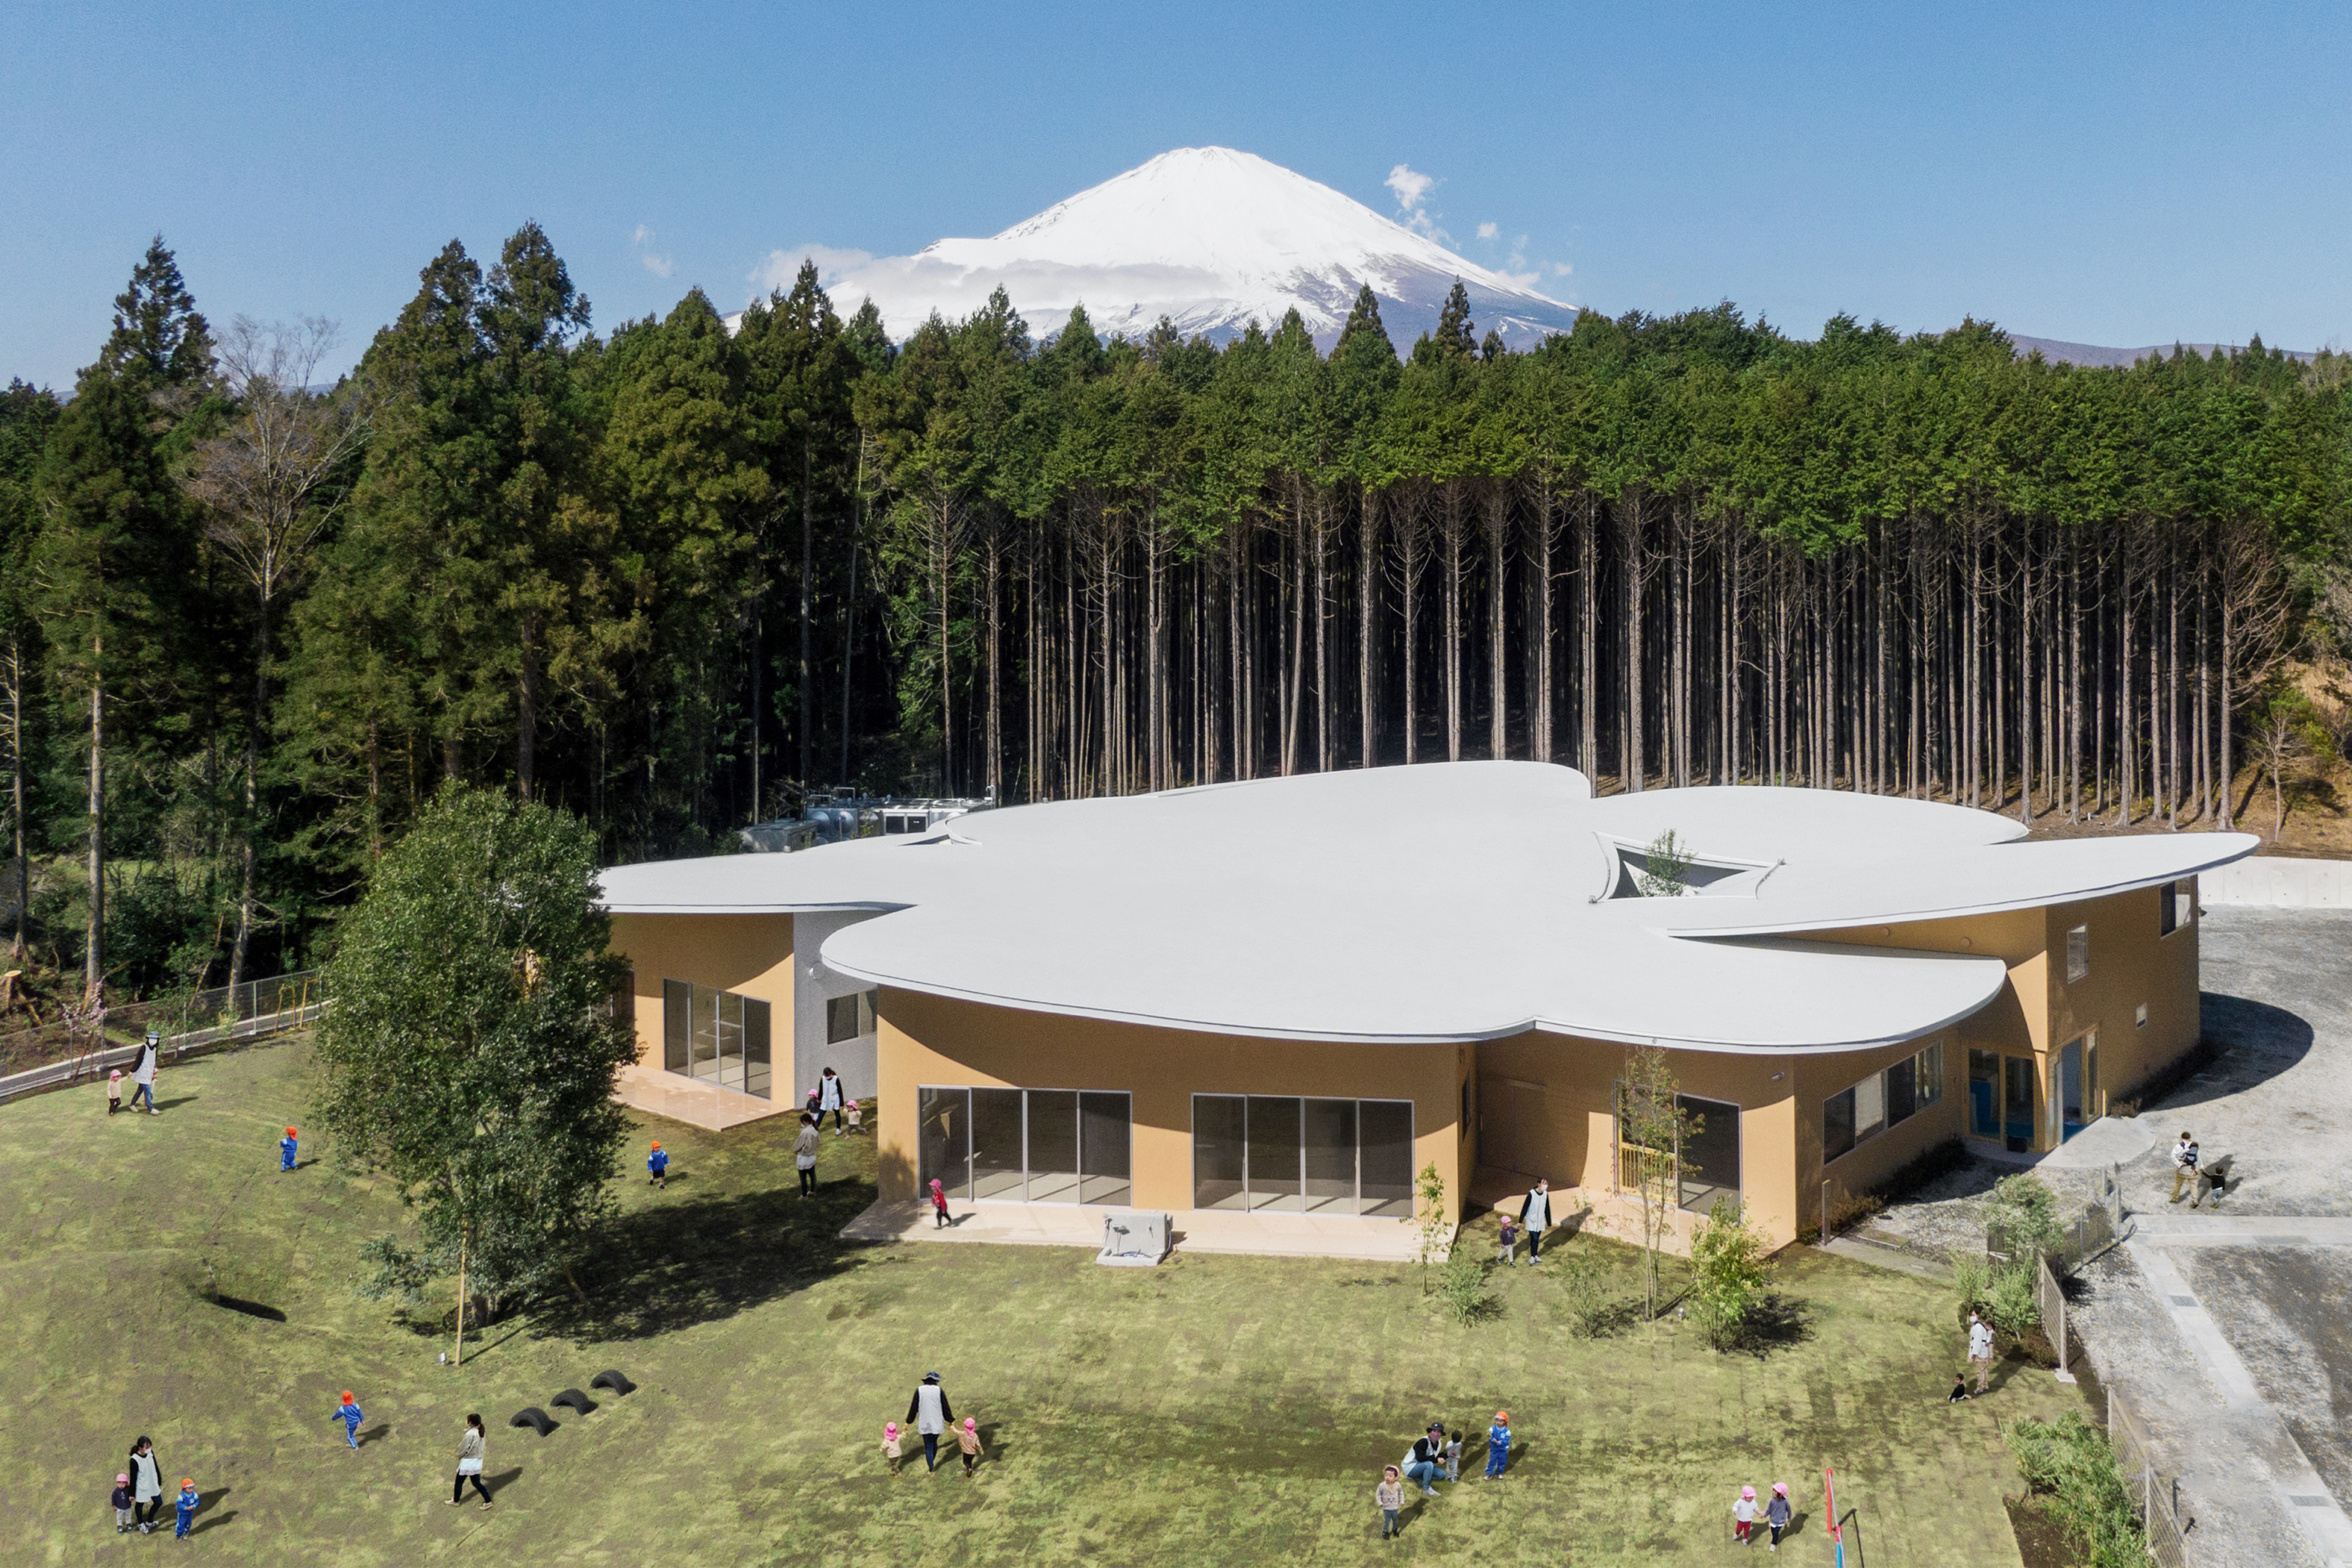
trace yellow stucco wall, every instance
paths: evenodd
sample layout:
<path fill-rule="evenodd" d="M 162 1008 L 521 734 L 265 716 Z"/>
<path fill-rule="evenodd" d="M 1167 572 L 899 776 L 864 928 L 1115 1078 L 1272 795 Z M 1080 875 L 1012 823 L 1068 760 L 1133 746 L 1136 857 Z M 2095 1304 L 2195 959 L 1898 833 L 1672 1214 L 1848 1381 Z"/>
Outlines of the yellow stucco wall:
<path fill-rule="evenodd" d="M 2192 1047 L 2200 1037 L 2198 928 L 2193 917 L 2172 933 L 2159 936 L 2161 900 L 2169 889 L 2149 889 L 2047 910 L 2048 941 L 2057 977 L 2050 994 L 2050 1040 L 2056 1047 L 2096 1030 L 2099 1054 L 2099 1087 L 2109 1102 L 2127 1097 L 2141 1082 Z M 2089 926 L 2089 963 L 2086 977 L 2070 985 L 2063 981 L 2067 932 L 2078 923 Z M 2149 1010 L 2146 1027 L 2135 1025 L 2136 1009 L 2144 1003 Z"/>
<path fill-rule="evenodd" d="M 617 914 L 611 917 L 611 950 L 631 964 L 639 1060 L 658 1067 L 662 1064 L 663 980 L 673 979 L 728 990 L 771 1003 L 772 1047 L 788 1076 L 792 1058 L 793 922 L 792 915 L 667 915 Z"/>
<path fill-rule="evenodd" d="M 1460 1104 L 1473 1058 L 1467 1047 L 1336 1045 L 1260 1039 L 1067 1017 L 953 1000 L 885 986 L 879 1003 L 877 1148 L 883 1196 L 911 1201 L 916 1195 L 918 1089 L 926 1085 L 1122 1090 L 1131 1095 L 1133 1205 L 1178 1211 L 1192 1207 L 1192 1094 L 1239 1093 L 1412 1100 L 1414 1107 L 1414 1170 L 1434 1163 L 1446 1180 L 1448 1215 L 1458 1218 L 1463 1175 Z"/>

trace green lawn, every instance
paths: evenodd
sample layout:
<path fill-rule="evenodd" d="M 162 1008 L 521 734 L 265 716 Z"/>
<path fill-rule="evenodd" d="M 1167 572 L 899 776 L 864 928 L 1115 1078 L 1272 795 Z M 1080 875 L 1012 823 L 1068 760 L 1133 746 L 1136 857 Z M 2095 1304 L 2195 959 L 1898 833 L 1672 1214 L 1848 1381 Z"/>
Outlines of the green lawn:
<path fill-rule="evenodd" d="M 1962 1353 L 1947 1296 L 1925 1282 L 1806 1252 L 1780 1275 L 1809 1321 L 1805 1337 L 1761 1360 L 1710 1352 L 1691 1329 L 1632 1330 L 1596 1342 L 1569 1337 L 1555 1279 L 1524 1269 L 1497 1278 L 1500 1316 L 1465 1330 L 1444 1320 L 1409 1267 L 1183 1256 L 1155 1270 L 1104 1270 L 1076 1250 L 965 1246 L 846 1247 L 835 1233 L 870 1196 L 870 1142 L 825 1141 L 820 1200 L 794 1195 L 782 1119 L 717 1135 L 661 1124 L 679 1173 L 664 1194 L 629 1184 L 621 1235 L 584 1279 L 591 1302 L 491 1330 L 462 1372 L 436 1364 L 446 1343 L 352 1292 L 358 1241 L 401 1222 L 386 1194 L 320 1163 L 280 1176 L 274 1140 L 303 1110 L 309 1052 L 299 1040 L 201 1061 L 162 1076 L 163 1116 L 106 1118 L 100 1086 L 0 1106 L 0 1519 L 8 1563 L 127 1562 L 160 1552 L 234 1563 L 1685 1563 L 1725 1556 L 1736 1488 L 1790 1480 L 1802 1517 L 1793 1561 L 1824 1564 L 1820 1466 L 1835 1464 L 1868 1567 L 2018 1563 L 2000 1497 L 2016 1485 L 1997 1426 L 2074 1397 L 2021 1363 L 2004 1368 L 1993 1399 L 1951 1408 L 1940 1401 Z M 1524 1451 L 1505 1482 L 1468 1481 L 1412 1514 L 1401 1544 L 1380 1543 L 1371 1487 L 1433 1415 L 1472 1433 L 1507 1406 Z M 992 1447 L 980 1479 L 884 1473 L 879 1432 L 933 1367 Z M 133 1436 L 152 1435 L 170 1481 L 192 1474 L 208 1500 L 193 1543 L 115 1538 L 105 1496 Z M 643 1385 L 542 1439 L 505 1421 L 610 1364 Z M 467 1409 L 487 1416 L 494 1511 L 446 1505 L 455 1443 Z M 348 1454 L 329 1412 L 346 1385 L 367 1409 L 364 1449 Z M 281 1322 L 221 1308 L 201 1294 L 207 1259 L 224 1293 L 283 1312 Z"/>

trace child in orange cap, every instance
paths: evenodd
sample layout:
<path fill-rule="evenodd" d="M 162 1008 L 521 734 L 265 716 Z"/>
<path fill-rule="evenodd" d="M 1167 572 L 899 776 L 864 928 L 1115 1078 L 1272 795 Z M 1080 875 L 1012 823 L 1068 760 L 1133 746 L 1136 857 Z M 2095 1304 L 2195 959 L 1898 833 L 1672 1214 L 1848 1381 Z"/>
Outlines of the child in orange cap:
<path fill-rule="evenodd" d="M 341 1391 L 340 1405 L 330 1417 L 344 1422 L 349 1448 L 355 1454 L 359 1448 L 356 1433 L 364 1417 L 363 1413 L 356 1402 L 352 1391 Z"/>
<path fill-rule="evenodd" d="M 1485 1476 L 1488 1479 L 1497 1479 L 1503 1476 L 1507 1467 L 1511 1437 L 1508 1412 L 1498 1410 L 1487 1435 L 1489 1452 Z"/>
<path fill-rule="evenodd" d="M 647 1163 L 649 1173 L 649 1184 L 666 1191 L 666 1174 L 669 1158 L 657 1140 L 651 1143 Z"/>
<path fill-rule="evenodd" d="M 285 1134 L 279 1142 L 281 1157 L 281 1173 L 293 1171 L 296 1167 L 297 1156 L 299 1145 L 297 1129 L 291 1125 L 285 1127 Z"/>
<path fill-rule="evenodd" d="M 192 1531 L 194 1516 L 201 1502 L 193 1479 L 184 1478 L 175 1501 L 175 1520 L 174 1539 L 187 1538 Z"/>

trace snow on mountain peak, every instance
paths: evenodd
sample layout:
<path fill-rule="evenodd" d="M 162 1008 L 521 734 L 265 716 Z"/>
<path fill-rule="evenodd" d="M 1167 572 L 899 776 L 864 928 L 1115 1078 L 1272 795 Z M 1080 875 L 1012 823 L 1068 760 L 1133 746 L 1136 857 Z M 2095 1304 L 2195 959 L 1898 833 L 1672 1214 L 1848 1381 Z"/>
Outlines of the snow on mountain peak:
<path fill-rule="evenodd" d="M 1468 289 L 1479 330 L 1496 328 L 1516 348 L 1571 324 L 1576 309 L 1472 261 L 1321 184 L 1243 151 L 1208 147 L 1172 150 L 986 238 L 942 238 L 912 256 L 863 259 L 835 270 L 824 281 L 845 311 L 861 297 L 872 297 L 894 337 L 907 337 L 934 310 L 950 321 L 971 314 L 1000 284 L 1040 337 L 1058 330 L 1080 301 L 1098 332 L 1141 336 L 1164 314 L 1183 332 L 1226 339 L 1254 319 L 1269 330 L 1293 307 L 1325 347 L 1334 341 L 1361 284 L 1369 283 L 1381 301 L 1384 323 L 1402 349 L 1433 322 L 1455 278 Z"/>

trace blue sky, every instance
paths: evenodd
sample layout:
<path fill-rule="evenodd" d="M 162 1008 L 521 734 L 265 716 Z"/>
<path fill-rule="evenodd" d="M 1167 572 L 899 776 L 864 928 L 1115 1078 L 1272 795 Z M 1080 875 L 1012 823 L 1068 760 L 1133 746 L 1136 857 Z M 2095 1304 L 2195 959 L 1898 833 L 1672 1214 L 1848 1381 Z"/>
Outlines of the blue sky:
<path fill-rule="evenodd" d="M 1520 235 L 1552 293 L 1606 310 L 1668 310 L 1729 299 L 1805 336 L 1838 310 L 1920 331 L 1976 314 L 2022 333 L 2115 345 L 2247 337 L 2305 349 L 2352 340 L 2352 8 L 2249 5 L 1792 6 L 1066 5 L 293 5 L 250 0 L 240 5 L 0 9 L 0 86 L 8 150 L 0 162 L 0 374 L 66 386 L 105 333 L 109 304 L 151 232 L 163 231 L 208 314 L 339 319 L 347 363 L 414 290 L 416 270 L 453 235 L 483 256 L 525 217 L 546 226 L 604 326 L 668 307 L 692 284 L 733 309 L 771 249 L 809 243 L 898 254 L 945 235 L 989 234 L 1170 147 L 1217 143 L 1250 150 L 1394 214 L 1385 179 L 1400 163 L 1433 179 L 1425 207 L 1473 259 L 1499 264 Z"/>

